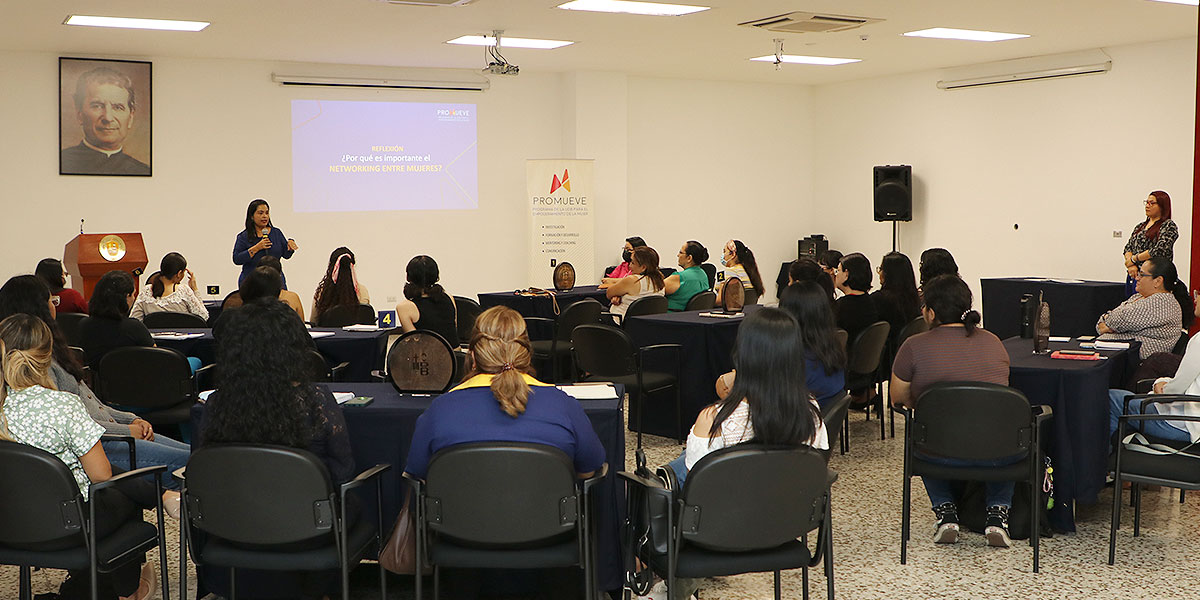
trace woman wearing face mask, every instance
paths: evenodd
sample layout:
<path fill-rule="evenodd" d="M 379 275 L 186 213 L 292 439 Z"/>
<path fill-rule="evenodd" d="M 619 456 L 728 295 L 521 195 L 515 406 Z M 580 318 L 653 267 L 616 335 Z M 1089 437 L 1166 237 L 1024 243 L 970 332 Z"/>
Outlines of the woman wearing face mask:
<path fill-rule="evenodd" d="M 636 236 L 626 238 L 622 252 L 622 258 L 623 262 L 615 267 L 602 278 L 599 288 L 606 289 L 610 286 L 631 274 L 631 265 L 632 253 L 635 248 L 648 246 L 642 237 Z"/>
<path fill-rule="evenodd" d="M 718 303 L 722 302 L 724 285 L 720 283 L 734 277 L 738 278 L 747 292 L 754 291 L 760 298 L 766 291 L 761 279 L 753 252 L 739 240 L 729 240 L 725 245 L 721 262 L 725 268 L 718 273 L 717 298 Z M 748 304 L 754 303 L 747 298 Z"/>

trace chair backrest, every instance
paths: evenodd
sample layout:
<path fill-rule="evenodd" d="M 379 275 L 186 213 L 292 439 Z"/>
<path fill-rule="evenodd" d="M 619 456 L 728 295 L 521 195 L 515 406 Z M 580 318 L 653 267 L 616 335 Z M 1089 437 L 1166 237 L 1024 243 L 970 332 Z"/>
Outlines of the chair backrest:
<path fill-rule="evenodd" d="M 683 491 L 683 507 L 678 521 L 683 539 L 689 543 L 715 551 L 745 551 L 773 548 L 796 539 L 823 524 L 829 475 L 824 454 L 807 447 L 767 447 L 750 444 L 742 444 L 714 452 L 701 459 L 689 472 Z"/>
<path fill-rule="evenodd" d="M 1171 351 L 1172 354 L 1176 354 L 1181 356 L 1185 354 L 1187 345 L 1189 341 L 1188 333 L 1185 329 L 1181 334 L 1175 345 Z"/>
<path fill-rule="evenodd" d="M 835 331 L 835 338 L 839 343 L 842 349 L 845 351 L 847 350 L 849 335 L 847 331 L 838 327 Z"/>
<path fill-rule="evenodd" d="M 372 324 L 376 323 L 375 309 L 371 305 L 363 304 L 348 304 L 336 306 L 326 310 L 319 315 L 317 325 L 323 327 L 342 327 L 357 324 Z"/>
<path fill-rule="evenodd" d="M 573 530 L 579 517 L 575 470 L 571 459 L 559 449 L 547 445 L 505 442 L 486 442 L 456 445 L 437 452 L 430 461 L 426 482 L 425 510 L 429 529 L 461 543 L 486 547 L 501 547 L 537 543 Z"/>
<path fill-rule="evenodd" d="M 188 525 L 217 537 L 237 543 L 270 545 L 290 543 L 332 533 L 335 513 L 334 490 L 326 467 L 316 456 L 304 450 L 271 445 L 216 445 L 198 449 L 189 458 L 184 488 Z M 264 491 L 270 491 L 269 502 L 264 496 Z"/>
<path fill-rule="evenodd" d="M 56 321 L 60 329 L 70 345 L 79 346 L 81 339 L 79 329 L 79 325 L 82 320 L 89 316 L 82 313 L 57 313 L 56 317 Z"/>
<path fill-rule="evenodd" d="M 1021 392 L 1008 386 L 978 382 L 943 382 L 931 386 L 921 394 L 917 401 L 910 428 L 913 448 L 928 454 L 974 460 L 986 460 L 1018 456 L 1032 449 L 1033 429 L 1030 404 Z"/>
<path fill-rule="evenodd" d="M 729 277 L 723 284 L 722 292 L 721 296 L 722 300 L 722 307 L 725 312 L 740 312 L 745 304 L 746 291 L 739 277 Z"/>
<path fill-rule="evenodd" d="M 0 441 L 0 491 L 0 533 L 0 546 L 30 545 L 79 535 L 82 544 L 83 520 L 83 502 L 77 485 L 66 464 L 52 454 L 29 445 L 14 442 Z"/>
<path fill-rule="evenodd" d="M 329 364 L 323 355 L 317 349 L 309 349 L 305 354 L 305 358 L 308 362 L 309 371 L 312 381 L 317 382 L 332 382 L 332 373 Z"/>
<path fill-rule="evenodd" d="M 146 314 L 143 319 L 143 324 L 148 328 L 207 328 L 208 324 L 206 320 L 196 315 L 188 313 L 169 311 L 163 311 Z"/>
<path fill-rule="evenodd" d="M 555 324 L 555 336 L 559 342 L 570 342 L 574 329 L 580 325 L 599 323 L 603 307 L 600 303 L 593 299 L 587 298 L 568 305 L 559 315 Z"/>
<path fill-rule="evenodd" d="M 744 289 L 744 304 L 749 305 L 758 304 L 759 300 L 759 295 L 758 291 L 752 288 Z"/>
<path fill-rule="evenodd" d="M 830 450 L 836 446 L 842 431 L 843 422 L 846 420 L 851 397 L 849 393 L 843 392 L 839 397 L 822 409 L 821 416 L 826 429 Z"/>
<path fill-rule="evenodd" d="M 632 340 L 622 329 L 610 325 L 586 324 L 576 327 L 572 339 L 577 366 L 584 371 L 599 377 L 618 377 L 637 373 L 635 357 L 636 349 Z"/>
<path fill-rule="evenodd" d="M 222 302 L 222 310 L 224 310 L 241 307 L 243 303 L 239 290 L 234 290 L 225 297 Z"/>
<path fill-rule="evenodd" d="M 708 263 L 704 263 L 699 266 L 705 271 L 708 278 L 709 286 L 710 290 L 714 288 L 716 281 L 716 274 L 717 270 L 714 264 Z"/>
<path fill-rule="evenodd" d="M 195 387 L 189 364 L 185 356 L 177 350 L 157 347 L 123 347 L 112 351 L 105 355 L 98 365 L 99 395 L 108 403 L 148 410 L 158 410 L 172 407 L 185 402 L 193 402 L 196 397 Z"/>
<path fill-rule="evenodd" d="M 392 343 L 387 353 L 387 373 L 398 390 L 402 392 L 425 393 L 430 392 L 439 393 L 448 389 L 455 379 L 457 365 L 452 348 L 444 338 L 435 332 L 419 329 L 399 335 Z"/>
<path fill-rule="evenodd" d="M 698 310 L 710 310 L 715 306 L 716 294 L 710 290 L 705 290 L 692 297 L 687 303 L 685 310 L 689 311 Z"/>
<path fill-rule="evenodd" d="M 667 313 L 668 301 L 665 296 L 657 295 L 652 296 L 647 296 L 636 299 L 627 307 L 622 325 L 631 317 L 645 315 L 662 314 Z"/>
<path fill-rule="evenodd" d="M 847 372 L 855 374 L 873 373 L 878 369 L 883 351 L 887 343 L 890 326 L 886 321 L 877 321 L 860 332 L 849 348 L 849 354 L 847 364 Z"/>
<path fill-rule="evenodd" d="M 923 316 L 919 316 L 905 324 L 896 337 L 896 343 L 895 345 L 897 349 L 910 337 L 917 334 L 925 332 L 929 330 L 929 325 Z"/>
<path fill-rule="evenodd" d="M 461 343 L 466 344 L 469 342 L 475 322 L 482 311 L 481 306 L 474 300 L 460 296 L 454 296 L 453 299 L 456 310 L 456 326 L 458 337 Z"/>

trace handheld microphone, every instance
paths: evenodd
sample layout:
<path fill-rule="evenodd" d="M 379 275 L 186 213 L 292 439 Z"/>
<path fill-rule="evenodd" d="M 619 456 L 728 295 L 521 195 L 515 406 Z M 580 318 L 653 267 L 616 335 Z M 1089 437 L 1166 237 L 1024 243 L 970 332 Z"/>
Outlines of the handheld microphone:
<path fill-rule="evenodd" d="M 261 231 L 261 238 L 264 239 L 268 238 L 271 228 L 269 227 L 264 227 Z"/>

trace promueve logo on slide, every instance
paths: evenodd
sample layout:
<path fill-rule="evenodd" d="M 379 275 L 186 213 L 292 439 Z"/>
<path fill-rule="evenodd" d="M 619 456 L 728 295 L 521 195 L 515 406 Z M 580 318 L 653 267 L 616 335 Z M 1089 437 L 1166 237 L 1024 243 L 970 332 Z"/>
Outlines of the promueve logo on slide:
<path fill-rule="evenodd" d="M 470 109 L 458 109 L 440 108 L 435 110 L 435 113 L 438 121 L 444 121 L 465 122 L 470 120 L 472 115 Z"/>
<path fill-rule="evenodd" d="M 550 191 L 551 195 L 560 188 L 564 189 L 569 193 L 571 190 L 569 179 L 569 174 L 567 169 L 565 169 L 561 181 L 557 175 L 553 175 Z"/>

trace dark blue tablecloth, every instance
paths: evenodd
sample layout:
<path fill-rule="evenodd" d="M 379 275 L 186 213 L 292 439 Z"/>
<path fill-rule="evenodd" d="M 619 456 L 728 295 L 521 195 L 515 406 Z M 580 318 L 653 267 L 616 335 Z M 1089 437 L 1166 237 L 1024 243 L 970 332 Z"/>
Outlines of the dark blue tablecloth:
<path fill-rule="evenodd" d="M 433 395 L 400 395 L 390 383 L 335 383 L 328 386 L 332 391 L 354 392 L 356 396 L 370 396 L 375 400 L 367 407 L 345 407 L 343 410 L 358 472 L 379 463 L 391 464 L 393 468 L 383 475 L 384 522 L 389 531 L 398 514 L 406 487 L 401 477 L 417 419 L 432 401 Z M 604 447 L 610 475 L 593 488 L 593 507 L 596 547 L 597 584 L 604 590 L 620 589 L 622 578 L 619 544 L 619 529 L 625 513 L 624 489 L 615 473 L 624 469 L 625 442 L 621 407 L 624 390 L 618 385 L 617 398 L 606 400 L 584 400 L 580 401 Z M 364 514 L 373 514 L 375 504 L 373 495 L 363 494 Z M 197 427 L 203 412 L 203 404 L 197 404 L 192 413 L 193 422 Z M 252 581 L 251 577 L 244 578 L 239 574 L 239 590 L 244 590 L 243 581 Z M 211 585 L 217 585 L 217 578 L 210 576 Z"/>
<path fill-rule="evenodd" d="M 373 332 L 348 332 L 338 328 L 312 327 L 311 332 L 333 332 L 332 336 L 320 337 L 314 339 L 317 348 L 333 366 L 345 361 L 349 363 L 344 376 L 347 381 L 360 382 L 370 382 L 370 371 L 382 368 L 382 350 L 387 335 L 396 333 L 400 330 L 385 330 Z M 201 333 L 201 337 L 186 339 L 155 339 L 156 345 L 178 350 L 186 355 L 200 359 L 206 365 L 216 362 L 216 346 L 211 329 L 189 329 L 175 328 L 168 331 L 188 333 Z M 152 329 L 151 334 L 160 333 L 168 330 Z"/>
<path fill-rule="evenodd" d="M 556 300 L 560 311 L 572 303 L 589 298 L 595 299 L 607 308 L 609 304 L 604 291 L 593 285 L 578 286 L 567 292 L 556 292 L 554 300 L 546 296 L 522 296 L 515 294 L 511 291 L 505 292 L 483 293 L 478 295 L 480 306 L 484 309 L 499 305 L 507 306 L 528 317 L 540 317 L 554 319 L 556 315 L 553 307 Z"/>
<path fill-rule="evenodd" d="M 1064 283 L 1052 281 L 1036 281 L 1032 278 L 995 278 L 981 280 L 983 316 L 983 326 L 1002 339 L 1020 335 L 1020 299 L 1023 294 L 1031 294 L 1036 298 L 1040 292 L 1044 292 L 1044 300 L 1051 305 L 1050 329 L 1053 336 L 1067 336 L 1096 335 L 1095 326 L 1101 315 L 1128 298 L 1123 282 L 1084 281 L 1077 283 Z"/>
<path fill-rule="evenodd" d="M 1055 507 L 1051 511 L 1051 524 L 1060 531 L 1075 531 L 1073 514 L 1074 502 L 1095 503 L 1104 484 L 1110 447 L 1108 389 L 1119 387 L 1127 368 L 1128 357 L 1138 355 L 1135 347 L 1128 351 L 1102 351 L 1108 360 L 1090 361 L 1053 359 L 1046 355 L 1032 354 L 1033 340 L 1014 337 L 1003 341 L 1010 358 L 1010 386 L 1023 392 L 1032 405 L 1049 405 L 1053 411 L 1048 449 L 1054 468 Z M 1051 350 L 1080 349 L 1077 343 L 1050 343 Z"/>
<path fill-rule="evenodd" d="M 674 424 L 674 402 L 666 391 L 646 403 L 642 416 L 644 433 L 670 437 L 674 437 L 681 426 L 686 433 L 701 409 L 717 401 L 715 390 L 716 378 L 733 369 L 732 352 L 740 324 L 744 317 L 724 318 L 699 316 L 703 310 L 633 317 L 626 322 L 626 330 L 638 347 L 669 343 L 682 345 L 680 360 L 680 373 L 681 423 Z M 667 350 L 647 356 L 647 370 L 668 371 L 674 368 L 673 356 Z M 629 427 L 634 431 L 636 426 L 632 417 L 640 399 L 631 399 Z M 758 309 L 759 305 L 750 305 L 745 309 L 749 314 Z"/>

